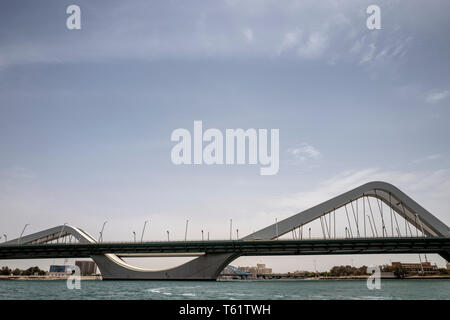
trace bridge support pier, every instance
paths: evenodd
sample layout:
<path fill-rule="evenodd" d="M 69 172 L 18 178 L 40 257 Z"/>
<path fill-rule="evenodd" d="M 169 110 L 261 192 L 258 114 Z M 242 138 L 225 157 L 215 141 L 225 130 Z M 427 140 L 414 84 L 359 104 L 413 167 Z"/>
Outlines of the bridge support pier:
<path fill-rule="evenodd" d="M 95 261 L 101 272 L 103 280 L 215 280 L 223 269 L 232 261 L 237 258 L 240 254 L 232 253 L 225 254 L 206 254 L 179 266 L 170 269 L 153 271 L 135 267 L 127 263 L 120 258 L 111 254 L 95 256 L 90 257 Z"/>

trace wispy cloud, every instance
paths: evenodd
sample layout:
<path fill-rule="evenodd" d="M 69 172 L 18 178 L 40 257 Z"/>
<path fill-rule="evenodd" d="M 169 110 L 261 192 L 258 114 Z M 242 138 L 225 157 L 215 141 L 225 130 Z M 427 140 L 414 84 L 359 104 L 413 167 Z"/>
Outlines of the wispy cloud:
<path fill-rule="evenodd" d="M 14 166 L 4 171 L 3 175 L 8 178 L 13 179 L 32 179 L 36 178 L 36 175 L 30 170 L 24 167 L 20 166 Z"/>
<path fill-rule="evenodd" d="M 322 156 L 321 152 L 313 146 L 307 143 L 303 143 L 298 146 L 287 149 L 287 151 L 290 155 L 294 157 L 294 159 L 303 162 L 309 160 L 311 160 L 320 159 Z"/>
<path fill-rule="evenodd" d="M 321 57 L 327 47 L 328 39 L 327 35 L 322 32 L 312 32 L 308 37 L 299 47 L 297 51 L 299 56 L 306 59 L 315 59 Z"/>
<path fill-rule="evenodd" d="M 291 31 L 293 32 L 288 32 L 284 34 L 282 42 L 277 51 L 279 55 L 285 51 L 286 51 L 294 47 L 298 42 L 298 40 L 301 35 L 301 31 Z"/>
<path fill-rule="evenodd" d="M 243 30 L 243 34 L 246 39 L 248 42 L 252 42 L 254 37 L 253 30 L 249 28 L 247 28 Z"/>
<path fill-rule="evenodd" d="M 438 102 L 448 98 L 450 95 L 450 90 L 448 90 L 436 91 L 436 90 L 431 92 L 426 96 L 425 101 L 430 104 L 434 104 Z"/>
<path fill-rule="evenodd" d="M 412 162 L 415 164 L 423 163 L 423 162 L 435 160 L 440 159 L 442 156 L 439 154 L 434 154 L 413 160 Z"/>

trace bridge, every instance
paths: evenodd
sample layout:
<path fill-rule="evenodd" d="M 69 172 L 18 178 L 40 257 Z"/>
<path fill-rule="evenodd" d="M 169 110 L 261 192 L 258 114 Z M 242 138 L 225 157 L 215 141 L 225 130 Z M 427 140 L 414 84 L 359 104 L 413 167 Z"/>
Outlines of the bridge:
<path fill-rule="evenodd" d="M 81 229 L 67 225 L 58 226 L 0 244 L 0 259 L 67 258 L 90 257 L 96 262 L 105 280 L 128 279 L 214 280 L 230 262 L 241 256 L 282 255 L 370 254 L 436 253 L 450 261 L 450 229 L 442 222 L 393 185 L 383 182 L 370 182 L 290 217 L 237 240 L 207 241 L 178 241 L 131 243 L 111 243 L 99 242 Z M 190 256 L 196 258 L 179 266 L 169 269 L 154 271 L 136 267 L 125 262 L 124 257 L 150 257 L 173 256 Z M 310 224 L 319 221 L 323 239 L 311 239 Z M 340 225 L 336 220 L 336 215 L 344 216 L 346 223 Z M 292 234 L 292 239 L 283 239 L 282 235 Z M 345 230 L 345 234 L 338 234 L 338 230 Z"/>

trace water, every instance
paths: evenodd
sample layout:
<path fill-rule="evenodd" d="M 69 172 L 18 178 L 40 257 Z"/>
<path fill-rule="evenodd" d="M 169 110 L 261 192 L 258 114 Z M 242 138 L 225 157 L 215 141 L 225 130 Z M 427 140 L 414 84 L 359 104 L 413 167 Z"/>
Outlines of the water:
<path fill-rule="evenodd" d="M 22 281 L 10 280 L 0 281 L 0 299 L 104 299 L 193 299 L 197 300 L 210 299 L 277 299 L 300 300 L 314 299 L 318 300 L 327 299 L 450 299 L 450 280 L 381 280 L 381 290 L 367 290 L 366 280 L 283 280 L 253 281 L 220 281 L 216 282 L 184 281 L 105 281 L 85 280 L 81 281 L 81 289 L 68 290 L 65 280 L 34 280 Z"/>

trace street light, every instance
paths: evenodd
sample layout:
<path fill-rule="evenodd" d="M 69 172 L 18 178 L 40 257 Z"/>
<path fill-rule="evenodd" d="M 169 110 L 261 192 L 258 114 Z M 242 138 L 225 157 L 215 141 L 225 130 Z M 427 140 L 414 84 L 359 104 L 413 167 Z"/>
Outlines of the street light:
<path fill-rule="evenodd" d="M 136 242 L 136 233 L 137 232 L 133 231 L 134 238 L 134 242 Z"/>
<path fill-rule="evenodd" d="M 187 239 L 187 235 L 188 227 L 189 219 L 186 220 L 185 235 L 185 239 L 184 239 L 186 243 Z"/>
<path fill-rule="evenodd" d="M 232 240 L 232 219 L 230 219 L 230 240 Z"/>
<path fill-rule="evenodd" d="M 237 239 L 238 241 L 239 237 L 239 231 L 240 230 L 236 229 Z"/>
<path fill-rule="evenodd" d="M 20 235 L 19 239 L 18 240 L 18 244 L 20 244 L 21 238 L 27 226 L 29 226 L 29 224 L 25 224 L 24 228 L 23 229 L 21 234 Z"/>
<path fill-rule="evenodd" d="M 167 236 L 169 242 L 170 241 L 169 230 L 165 231 L 167 232 Z"/>
<path fill-rule="evenodd" d="M 205 231 L 201 230 L 202 237 L 202 241 L 204 241 L 204 232 Z"/>
<path fill-rule="evenodd" d="M 141 244 L 143 242 L 143 238 L 145 230 L 146 224 L 148 223 L 147 219 L 144 223 L 144 224 L 141 237 Z"/>
<path fill-rule="evenodd" d="M 98 242 L 102 242 L 103 240 L 103 234 L 104 228 L 106 224 L 108 221 L 105 221 L 102 226 L 100 233 L 99 239 Z"/>
<path fill-rule="evenodd" d="M 311 228 L 309 228 L 309 239 L 311 239 Z"/>

